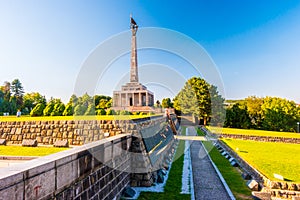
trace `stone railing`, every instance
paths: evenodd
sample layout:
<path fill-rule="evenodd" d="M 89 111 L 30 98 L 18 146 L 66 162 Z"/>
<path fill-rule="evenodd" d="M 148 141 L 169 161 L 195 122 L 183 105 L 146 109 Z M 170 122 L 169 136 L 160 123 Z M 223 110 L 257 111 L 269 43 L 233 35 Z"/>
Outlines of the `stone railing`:
<path fill-rule="evenodd" d="M 131 134 L 119 134 L 121 135 L 111 137 L 107 139 L 98 141 L 68 150 L 40 158 L 10 167 L 1 169 L 0 174 L 0 199 L 91 199 L 108 199 L 119 198 L 123 189 L 130 185 L 130 158 L 128 150 L 131 143 Z"/>

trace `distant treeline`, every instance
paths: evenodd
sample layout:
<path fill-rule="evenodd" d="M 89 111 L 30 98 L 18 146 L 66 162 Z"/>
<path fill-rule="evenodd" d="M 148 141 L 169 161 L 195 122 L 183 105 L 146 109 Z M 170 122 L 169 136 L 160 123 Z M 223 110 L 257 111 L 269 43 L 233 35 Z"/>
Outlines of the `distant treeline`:
<path fill-rule="evenodd" d="M 298 128 L 297 122 L 300 122 L 300 107 L 293 101 L 277 97 L 264 97 L 262 98 L 254 96 L 251 96 L 247 98 L 242 100 L 232 100 L 226 101 L 227 108 L 226 109 L 226 120 L 224 125 L 225 127 L 242 128 L 250 128 L 267 130 L 280 131 L 285 131 L 296 132 Z"/>
<path fill-rule="evenodd" d="M 7 113 L 14 116 L 19 109 L 23 115 L 40 116 L 60 116 L 83 115 L 96 115 L 114 114 L 114 111 L 110 109 L 112 105 L 112 98 L 108 96 L 102 95 L 89 96 L 88 94 L 84 94 L 83 96 L 79 97 L 72 95 L 68 103 L 64 104 L 59 98 L 52 98 L 47 102 L 45 96 L 37 92 L 25 93 L 22 84 L 18 79 L 14 79 L 11 83 L 7 81 L 0 87 L 0 115 Z"/>

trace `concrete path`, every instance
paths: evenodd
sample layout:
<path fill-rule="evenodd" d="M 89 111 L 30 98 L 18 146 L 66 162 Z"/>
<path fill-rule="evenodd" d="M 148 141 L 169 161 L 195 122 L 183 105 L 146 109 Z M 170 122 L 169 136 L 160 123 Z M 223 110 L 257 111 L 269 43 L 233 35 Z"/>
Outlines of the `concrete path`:
<path fill-rule="evenodd" d="M 192 166 L 193 176 L 195 199 L 198 200 L 229 200 L 231 199 L 228 194 L 225 188 L 206 153 L 200 141 L 190 141 L 191 146 L 190 147 L 191 156 L 192 162 Z M 195 135 L 197 134 L 194 127 L 188 127 L 188 135 Z"/>
<path fill-rule="evenodd" d="M 206 141 L 207 139 L 203 136 L 189 136 L 175 135 L 174 137 L 179 140 L 187 140 L 198 141 L 196 140 L 201 141 Z"/>

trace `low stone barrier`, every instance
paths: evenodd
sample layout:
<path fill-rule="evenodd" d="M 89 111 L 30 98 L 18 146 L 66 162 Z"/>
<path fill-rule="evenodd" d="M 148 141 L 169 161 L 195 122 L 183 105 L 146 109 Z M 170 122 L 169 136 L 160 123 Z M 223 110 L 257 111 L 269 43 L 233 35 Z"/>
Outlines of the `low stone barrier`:
<path fill-rule="evenodd" d="M 107 139 L 98 141 L 68 150 L 33 160 L 7 168 L 0 169 L 0 199 L 90 199 L 108 199 L 119 198 L 123 189 L 129 185 L 130 181 L 130 158 L 128 150 L 131 143 L 131 134 L 122 134 L 120 135 L 111 137 Z"/>
<path fill-rule="evenodd" d="M 220 134 L 219 136 L 222 138 L 240 139 L 245 140 L 251 140 L 265 142 L 278 142 L 287 143 L 300 144 L 300 138 L 290 138 L 280 137 L 262 136 L 253 136 L 249 135 L 233 134 Z"/>

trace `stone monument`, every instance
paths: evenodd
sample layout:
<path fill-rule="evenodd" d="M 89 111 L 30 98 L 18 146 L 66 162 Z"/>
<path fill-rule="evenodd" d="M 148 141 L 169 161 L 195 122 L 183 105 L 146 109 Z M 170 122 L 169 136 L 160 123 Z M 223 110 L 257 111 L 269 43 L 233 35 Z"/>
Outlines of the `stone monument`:
<path fill-rule="evenodd" d="M 132 32 L 131 41 L 131 51 L 130 74 L 130 82 L 125 84 L 121 87 L 121 91 L 113 91 L 113 110 L 124 110 L 132 112 L 152 112 L 155 110 L 151 107 L 154 105 L 154 94 L 150 91 L 146 89 L 148 88 L 140 83 L 139 82 L 138 70 L 137 57 L 137 48 L 136 35 L 138 28 L 138 26 L 134 19 L 130 15 L 130 27 Z"/>

